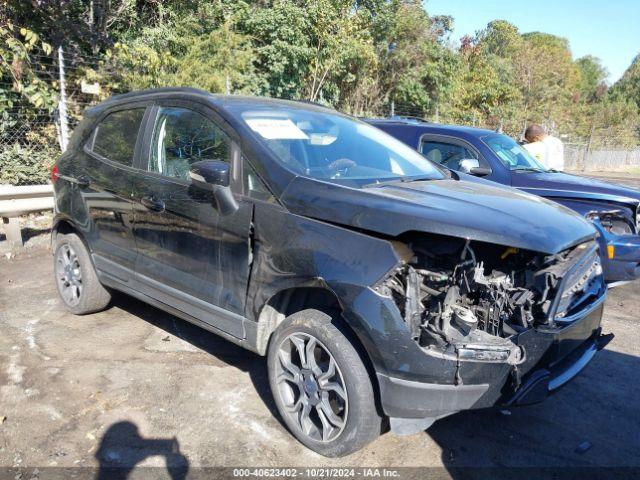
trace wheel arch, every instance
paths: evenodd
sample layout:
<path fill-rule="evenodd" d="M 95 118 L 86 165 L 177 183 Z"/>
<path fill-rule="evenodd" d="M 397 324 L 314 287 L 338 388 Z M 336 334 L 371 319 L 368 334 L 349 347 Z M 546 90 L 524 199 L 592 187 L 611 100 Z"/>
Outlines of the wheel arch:
<path fill-rule="evenodd" d="M 331 321 L 353 346 L 360 357 L 369 375 L 374 390 L 376 406 L 379 413 L 382 413 L 378 380 L 373 362 L 363 342 L 345 316 L 343 307 L 336 293 L 327 286 L 308 286 L 296 286 L 283 289 L 271 296 L 261 309 L 257 321 L 256 351 L 262 355 L 266 355 L 273 334 L 284 319 L 293 314 L 308 309 L 315 309 L 325 313 L 331 317 Z"/>
<path fill-rule="evenodd" d="M 64 216 L 54 218 L 51 234 L 51 247 L 52 253 L 55 253 L 54 249 L 58 234 L 70 234 L 72 233 L 78 236 L 91 256 L 92 251 L 88 242 L 80 228 L 77 227 L 75 223 L 71 218 Z"/>

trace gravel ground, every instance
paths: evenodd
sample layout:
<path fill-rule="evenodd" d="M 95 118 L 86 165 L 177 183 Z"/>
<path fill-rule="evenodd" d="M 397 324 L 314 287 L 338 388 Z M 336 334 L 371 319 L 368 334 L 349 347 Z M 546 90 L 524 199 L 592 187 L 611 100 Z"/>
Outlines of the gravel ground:
<path fill-rule="evenodd" d="M 299 445 L 279 422 L 269 392 L 263 359 L 192 325 L 125 296 L 118 296 L 107 311 L 82 317 L 73 316 L 64 309 L 53 286 L 51 256 L 41 247 L 9 260 L 0 259 L 0 357 L 0 467 L 59 467 L 138 466 L 134 473 L 153 465 L 166 476 L 165 464 L 195 472 L 201 467 L 226 466 L 413 466 L 430 467 L 443 478 L 458 478 L 457 467 L 631 467 L 640 468 L 640 389 L 638 379 L 640 368 L 640 282 L 611 290 L 603 321 L 605 332 L 615 332 L 616 338 L 577 378 L 543 404 L 506 411 L 490 410 L 461 413 L 440 421 L 426 432 L 402 438 L 388 433 L 358 453 L 338 460 L 325 459 Z"/>

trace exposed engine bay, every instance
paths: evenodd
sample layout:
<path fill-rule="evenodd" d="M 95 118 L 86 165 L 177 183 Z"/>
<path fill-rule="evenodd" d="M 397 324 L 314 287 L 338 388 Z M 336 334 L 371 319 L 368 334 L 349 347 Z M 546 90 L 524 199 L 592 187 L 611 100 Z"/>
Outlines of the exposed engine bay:
<path fill-rule="evenodd" d="M 553 327 L 599 295 L 603 284 L 601 263 L 595 242 L 584 243 L 554 255 L 546 255 L 535 252 L 474 241 L 433 236 L 424 236 L 404 243 L 411 250 L 404 252 L 404 263 L 377 287 L 379 293 L 392 297 L 409 328 L 413 338 L 422 347 L 443 350 L 454 348 L 459 358 L 482 361 L 505 361 L 515 364 L 523 361 L 523 354 L 509 339 L 537 325 Z"/>

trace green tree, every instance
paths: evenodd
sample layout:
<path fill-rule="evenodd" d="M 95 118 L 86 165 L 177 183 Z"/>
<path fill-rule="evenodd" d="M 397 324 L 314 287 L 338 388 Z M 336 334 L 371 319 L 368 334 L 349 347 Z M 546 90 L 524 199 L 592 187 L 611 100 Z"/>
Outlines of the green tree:
<path fill-rule="evenodd" d="M 429 18 L 420 1 L 390 1 L 384 16 L 376 22 L 377 26 L 378 49 L 380 58 L 380 86 L 383 93 L 399 107 L 398 112 L 422 116 L 435 114 L 449 99 L 459 62 L 454 52 L 444 45 L 443 40 L 453 27 L 449 17 Z"/>
<path fill-rule="evenodd" d="M 305 7 L 292 0 L 275 0 L 269 9 L 256 7 L 241 21 L 240 28 L 251 35 L 256 55 L 255 67 L 264 80 L 264 89 L 261 93 L 276 97 L 289 98 L 301 98 L 304 83 L 309 74 L 311 61 L 315 52 L 309 40 L 311 35 L 311 23 L 307 14 Z"/>
<path fill-rule="evenodd" d="M 568 125 L 572 120 L 573 113 L 572 108 L 578 93 L 579 72 L 576 65 L 573 61 L 567 40 L 550 34 L 534 32 L 523 35 L 524 44 L 520 54 L 517 59 L 515 70 L 522 94 L 524 111 L 528 119 L 546 123 L 553 121 L 560 125 Z"/>
<path fill-rule="evenodd" d="M 579 81 L 578 86 L 581 100 L 591 102 L 601 99 L 606 92 L 608 87 L 605 82 L 608 75 L 608 71 L 602 64 L 598 58 L 591 55 L 587 55 L 580 58 L 575 62 L 579 72 Z"/>
<path fill-rule="evenodd" d="M 38 73 L 39 55 L 48 55 L 52 53 L 52 47 L 41 39 L 38 34 L 24 27 L 17 27 L 10 23 L 4 25 L 0 25 L 0 101 L 0 113 L 6 108 L 12 108 L 22 101 L 26 102 L 36 109 L 52 110 L 57 102 L 57 97 L 53 83 L 42 78 Z"/>
<path fill-rule="evenodd" d="M 304 97 L 312 101 L 324 100 L 350 111 L 357 111 L 363 109 L 367 97 L 362 93 L 367 90 L 367 79 L 373 75 L 377 66 L 377 58 L 369 28 L 370 18 L 365 10 L 353 9 L 351 1 L 319 0 L 309 3 L 307 10 L 310 21 L 311 35 L 309 42 L 313 51 L 307 76 L 304 80 L 302 93 Z"/>
<path fill-rule="evenodd" d="M 521 53 L 524 41 L 516 26 L 504 20 L 495 20 L 488 23 L 487 27 L 476 35 L 475 41 L 486 55 L 495 55 L 499 57 L 512 60 Z"/>
<path fill-rule="evenodd" d="M 621 78 L 614 85 L 611 93 L 617 98 L 634 102 L 640 110 L 640 53 L 634 59 Z"/>

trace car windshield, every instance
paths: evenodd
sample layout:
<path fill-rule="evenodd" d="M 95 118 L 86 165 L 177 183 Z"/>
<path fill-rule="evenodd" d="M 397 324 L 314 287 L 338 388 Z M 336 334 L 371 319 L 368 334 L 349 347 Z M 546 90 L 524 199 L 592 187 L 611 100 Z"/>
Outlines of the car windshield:
<path fill-rule="evenodd" d="M 253 132 L 256 138 L 268 148 L 282 164 L 295 173 L 308 177 L 359 186 L 383 181 L 421 179 L 442 179 L 446 176 L 431 162 L 414 150 L 382 131 L 365 123 L 339 114 L 292 106 L 258 106 L 245 104 L 228 106 L 229 110 L 238 115 Z"/>
<path fill-rule="evenodd" d="M 496 134 L 483 137 L 482 139 L 497 156 L 505 166 L 511 170 L 534 171 L 538 171 L 543 172 L 549 170 L 541 164 L 525 149 L 512 138 L 506 135 L 500 134 Z"/>

